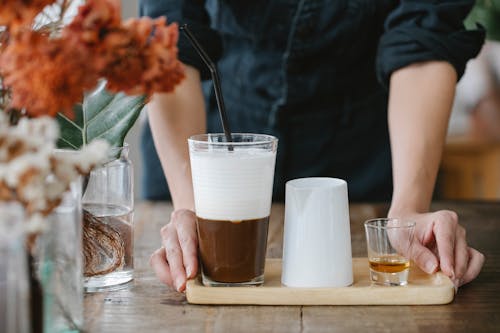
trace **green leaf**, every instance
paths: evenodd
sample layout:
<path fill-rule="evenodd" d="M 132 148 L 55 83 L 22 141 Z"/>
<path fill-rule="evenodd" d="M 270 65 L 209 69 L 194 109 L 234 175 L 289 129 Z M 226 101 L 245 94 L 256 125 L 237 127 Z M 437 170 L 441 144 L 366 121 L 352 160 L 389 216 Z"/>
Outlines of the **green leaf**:
<path fill-rule="evenodd" d="M 57 114 L 57 119 L 60 126 L 61 135 L 57 146 L 61 148 L 78 149 L 95 139 L 106 139 L 112 147 L 123 147 L 125 136 L 134 124 L 145 104 L 145 96 L 128 96 L 122 93 L 112 94 L 105 89 L 105 82 L 101 82 L 95 90 L 85 96 L 83 103 L 74 106 L 74 119 L 70 119 L 62 114 Z"/>
<path fill-rule="evenodd" d="M 478 22 L 480 24 L 486 29 L 487 39 L 500 41 L 500 0 L 477 0 L 476 4 L 464 22 L 466 27 L 469 29 L 475 29 Z"/>

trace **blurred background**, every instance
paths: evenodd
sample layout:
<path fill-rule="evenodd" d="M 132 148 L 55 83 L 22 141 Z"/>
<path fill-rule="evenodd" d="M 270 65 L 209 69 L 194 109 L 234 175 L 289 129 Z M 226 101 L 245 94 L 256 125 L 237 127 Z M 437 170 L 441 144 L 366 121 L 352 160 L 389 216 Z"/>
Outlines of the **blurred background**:
<path fill-rule="evenodd" d="M 139 143 L 140 131 L 143 122 L 146 121 L 144 111 L 141 116 L 128 134 L 125 140 L 130 146 L 130 157 L 134 166 L 134 190 L 135 194 L 138 199 L 141 192 L 141 178 L 142 166 L 140 154 L 140 147 Z M 122 0 L 122 14 L 123 18 L 138 17 L 138 0 Z"/>
<path fill-rule="evenodd" d="M 468 63 L 465 74 L 458 84 L 455 101 L 449 127 L 448 138 L 443 157 L 437 191 L 437 195 L 443 198 L 458 199 L 480 199 L 495 200 L 500 199 L 500 0 L 477 0 L 475 6 L 464 24 L 469 28 L 474 28 L 478 22 L 486 29 L 487 39 L 478 57 Z"/>
<path fill-rule="evenodd" d="M 464 24 L 469 27 L 475 27 L 477 21 L 487 29 L 487 41 L 477 59 L 471 60 L 468 65 L 464 76 L 459 83 L 449 127 L 447 143 L 444 152 L 436 190 L 436 198 L 443 199 L 480 199 L 495 200 L 500 199 L 500 0 L 478 0 L 475 7 Z M 135 192 L 137 197 L 141 192 L 140 176 L 142 171 L 142 165 L 139 152 L 139 137 L 142 124 L 146 119 L 144 113 L 129 134 L 126 140 L 131 147 L 131 156 L 135 169 Z M 138 16 L 138 0 L 122 0 L 123 18 Z"/>

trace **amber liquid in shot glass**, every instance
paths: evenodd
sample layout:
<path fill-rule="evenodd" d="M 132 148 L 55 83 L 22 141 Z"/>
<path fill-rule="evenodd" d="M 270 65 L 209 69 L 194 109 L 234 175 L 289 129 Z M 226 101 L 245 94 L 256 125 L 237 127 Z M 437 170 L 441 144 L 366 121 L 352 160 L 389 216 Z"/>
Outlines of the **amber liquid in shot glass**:
<path fill-rule="evenodd" d="M 387 273 L 399 273 L 409 269 L 410 265 L 409 260 L 403 257 L 399 256 L 384 256 L 380 257 L 374 257 L 369 260 L 370 269 L 378 272 Z"/>

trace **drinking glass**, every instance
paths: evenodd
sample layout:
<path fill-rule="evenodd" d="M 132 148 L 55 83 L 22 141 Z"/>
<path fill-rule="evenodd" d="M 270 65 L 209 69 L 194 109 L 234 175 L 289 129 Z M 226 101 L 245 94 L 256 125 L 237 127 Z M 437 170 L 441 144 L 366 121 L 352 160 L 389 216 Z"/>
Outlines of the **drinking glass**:
<path fill-rule="evenodd" d="M 394 286 L 407 285 L 410 266 L 409 253 L 413 241 L 415 222 L 411 221 L 392 218 L 377 218 L 365 222 L 365 226 L 371 281 L 376 284 Z"/>
<path fill-rule="evenodd" d="M 29 279 L 27 263 L 27 255 L 25 245 L 25 234 L 23 227 L 25 222 L 24 209 L 17 203 L 12 203 L 0 202 L 0 332 L 11 333 L 26 333 L 30 332 L 30 318 Z"/>
<path fill-rule="evenodd" d="M 263 283 L 268 227 L 271 205 L 277 142 L 276 137 L 260 134 L 232 133 L 233 142 L 227 142 L 224 134 L 211 134 L 195 135 L 189 139 L 190 156 L 200 254 L 202 270 L 202 280 L 205 286 L 215 286 L 259 285 Z"/>
<path fill-rule="evenodd" d="M 109 154 L 109 161 L 103 165 L 93 169 L 88 180 L 88 184 L 84 186 L 83 205 L 83 222 L 84 284 L 85 292 L 92 292 L 116 290 L 124 288 L 133 280 L 133 242 L 134 238 L 133 227 L 134 198 L 133 191 L 133 166 L 128 156 L 129 146 L 125 145 L 122 147 L 112 148 Z"/>
<path fill-rule="evenodd" d="M 76 180 L 72 181 L 68 190 L 63 194 L 61 203 L 46 218 L 44 231 L 40 236 L 37 255 L 38 273 L 43 293 L 43 318 L 44 332 L 75 332 L 83 329 L 83 279 L 82 268 L 83 264 L 82 251 L 82 214 L 81 197 L 82 183 L 79 176 Z M 74 152 L 59 151 L 58 154 L 70 154 Z M 32 299 L 36 303 L 41 301 Z M 34 298 L 38 297 L 36 292 Z"/>

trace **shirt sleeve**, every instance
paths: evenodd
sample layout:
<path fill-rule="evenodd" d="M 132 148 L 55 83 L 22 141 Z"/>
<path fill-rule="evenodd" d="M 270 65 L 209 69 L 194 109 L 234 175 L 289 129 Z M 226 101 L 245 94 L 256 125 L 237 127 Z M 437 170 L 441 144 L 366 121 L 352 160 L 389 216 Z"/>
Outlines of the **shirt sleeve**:
<path fill-rule="evenodd" d="M 377 76 L 379 80 L 385 87 L 389 87 L 389 82 L 392 72 L 398 69 L 417 62 L 436 60 L 447 61 L 455 68 L 459 79 L 463 74 L 467 61 L 478 54 L 484 41 L 485 34 L 484 29 L 465 30 L 463 21 L 474 4 L 474 0 L 447 0 L 431 1 L 403 0 L 389 15 L 385 21 L 384 32 L 379 42 L 376 64 Z"/>
<path fill-rule="evenodd" d="M 215 62 L 219 59 L 222 53 L 222 44 L 221 39 L 218 33 L 210 27 L 210 19 L 204 7 L 204 0 L 165 0 L 161 1 L 155 0 L 140 0 L 139 5 L 139 11 L 141 16 L 148 16 L 154 18 L 161 16 L 166 16 L 169 23 L 176 22 L 180 25 L 188 24 L 190 29 L 207 53 L 211 59 Z M 209 70 L 184 34 L 180 31 L 178 44 L 179 52 L 179 60 L 198 69 L 202 80 L 210 79 L 210 72 Z"/>

